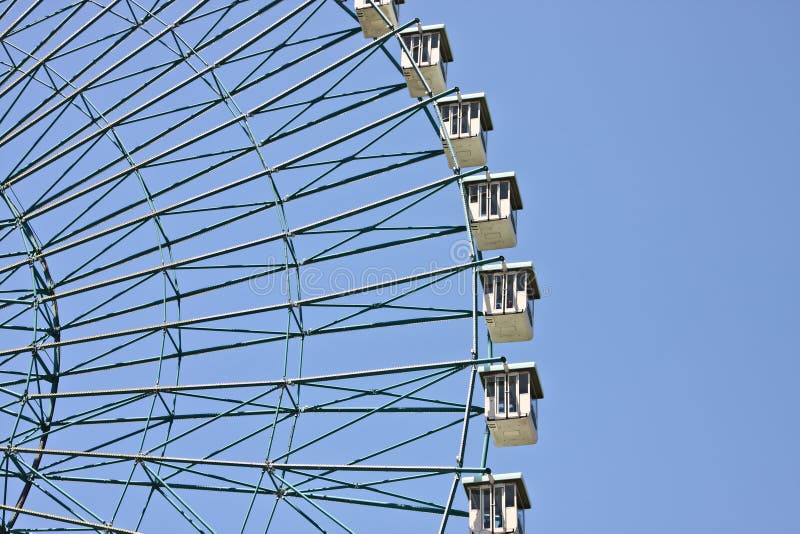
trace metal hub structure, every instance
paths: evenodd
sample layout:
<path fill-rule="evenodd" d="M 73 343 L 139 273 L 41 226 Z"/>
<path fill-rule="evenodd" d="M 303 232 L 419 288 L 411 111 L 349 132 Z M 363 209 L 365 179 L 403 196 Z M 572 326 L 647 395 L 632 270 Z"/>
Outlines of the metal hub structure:
<path fill-rule="evenodd" d="M 443 150 L 435 101 L 458 90 L 410 100 L 399 66 L 397 33 L 417 24 L 409 21 L 376 40 L 363 39 L 352 5 L 334 0 L 240 1 L 115 0 L 87 1 L 9 0 L 0 4 L 0 470 L 3 475 L 0 532 L 374 532 L 376 520 L 404 524 L 403 531 L 465 531 L 467 511 L 458 487 L 462 474 L 486 474 L 486 439 L 482 405 L 473 399 L 477 365 L 501 361 L 478 352 L 477 267 L 499 260 L 474 251 L 460 181 L 487 170 L 449 170 Z"/>

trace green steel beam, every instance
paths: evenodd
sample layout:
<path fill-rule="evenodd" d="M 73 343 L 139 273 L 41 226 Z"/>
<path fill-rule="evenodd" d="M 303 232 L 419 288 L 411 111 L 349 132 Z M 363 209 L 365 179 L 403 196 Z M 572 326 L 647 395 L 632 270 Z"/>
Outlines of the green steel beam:
<path fill-rule="evenodd" d="M 56 398 L 112 395 L 149 394 L 167 392 L 243 388 L 274 386 L 289 386 L 297 384 L 315 383 L 392 374 L 450 368 L 463 368 L 468 366 L 495 363 L 505 361 L 505 357 L 497 357 L 478 360 L 459 360 L 394 367 L 323 375 L 289 378 L 278 380 L 271 380 L 198 384 L 169 385 L 93 390 L 31 394 L 27 395 L 28 400 L 48 398 Z"/>

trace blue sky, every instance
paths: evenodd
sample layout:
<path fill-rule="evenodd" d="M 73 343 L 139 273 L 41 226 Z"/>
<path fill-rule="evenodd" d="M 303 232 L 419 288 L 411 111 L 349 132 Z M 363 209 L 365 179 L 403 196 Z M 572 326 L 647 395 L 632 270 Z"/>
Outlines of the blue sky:
<path fill-rule="evenodd" d="M 466 92 L 486 91 L 495 129 L 488 140 L 491 171 L 516 170 L 524 201 L 517 248 L 502 253 L 510 260 L 533 260 L 545 297 L 536 306 L 536 340 L 494 347 L 512 361 L 537 361 L 546 397 L 540 403 L 540 442 L 534 447 L 489 449 L 489 465 L 496 472 L 523 471 L 533 503 L 528 531 L 555 533 L 797 532 L 796 504 L 800 495 L 800 462 L 796 454 L 798 404 L 792 385 L 800 370 L 793 304 L 799 300 L 797 203 L 800 172 L 800 37 L 796 29 L 800 4 L 788 1 L 542 1 L 516 2 L 406 0 L 400 19 L 446 24 L 456 61 L 449 67 L 449 82 Z M 303 350 L 305 375 L 468 358 L 471 326 L 462 321 L 309 338 Z M 442 157 L 288 204 L 288 225 L 292 228 L 450 174 Z M 368 274 L 381 276 L 435 268 L 451 263 L 461 235 L 319 264 L 321 279 L 358 284 Z M 182 383 L 278 377 L 283 344 L 188 358 L 181 372 Z M 268 163 L 287 160 L 345 131 L 413 103 L 403 90 L 345 117 L 266 147 Z M 196 317 L 283 300 L 273 286 L 241 285 L 185 300 L 180 317 Z M 322 461 L 349 461 L 367 438 L 428 428 L 421 421 L 386 418 L 326 441 L 312 453 Z M 175 246 L 176 257 L 183 258 L 280 231 L 277 219 L 270 211 L 233 228 Z M 357 525 L 384 522 L 383 532 L 429 531 L 439 520 L 430 513 L 407 518 L 371 508 L 339 507 L 329 506 Z M 62 389 L 152 385 L 153 369 L 143 367 L 64 380 Z M 159 207 L 263 168 L 255 159 L 239 161 L 154 202 Z M 237 105 L 247 110 L 319 68 L 309 61 L 237 96 Z M 462 224 L 453 188 L 406 214 L 415 223 Z M 378 54 L 336 90 L 355 89 L 402 82 L 399 74 Z M 230 119 L 231 111 L 219 107 L 136 155 L 135 161 Z M 440 144 L 420 114 L 375 151 Z M 398 455 L 401 461 L 452 461 L 459 429 Z M 247 425 L 210 425 L 203 437 L 177 444 L 174 454 L 201 455 Z M 212 520 L 227 524 L 229 506 L 247 505 L 239 498 L 187 492 L 185 497 Z M 278 242 L 219 262 L 243 263 L 235 273 L 249 275 L 260 263 L 284 260 Z M 84 328 L 110 329 L 174 319 L 175 310 L 166 306 Z M 90 213 L 104 213 L 141 196 L 140 183 L 130 178 Z M 166 217 L 169 236 L 191 233 L 214 217 L 202 214 Z M 314 36 L 354 23 L 328 4 L 336 16 L 318 15 L 303 31 Z M 186 523 L 163 501 L 153 500 L 148 519 L 165 528 Z M 42 193 L 37 178 L 49 187 L 52 174 L 46 169 L 14 188 L 22 204 Z M 151 227 L 129 237 L 97 264 L 152 243 Z M 174 166 L 146 168 L 142 178 L 154 192 L 175 180 Z M 231 272 L 199 269 L 180 273 L 183 292 Z M 84 484 L 78 493 L 107 518 L 117 501 Z M 262 139 L 281 123 L 283 111 L 251 117 L 250 125 Z M 165 107 L 208 99 L 209 89 L 199 83 L 181 91 Z M 63 277 L 88 254 L 81 250 L 53 258 L 53 273 Z M 420 303 L 464 304 L 465 293 L 451 290 L 422 294 Z M 280 171 L 278 184 L 285 195 L 317 170 Z M 324 65 L 367 42 L 358 34 L 315 60 Z M 136 304 L 160 297 L 160 278 L 119 300 Z M 81 427 L 52 439 L 52 447 L 89 447 Z M 153 131 L 132 123 L 118 128 L 129 148 L 149 137 Z M 265 445 L 259 436 L 229 456 L 235 459 L 263 459 Z M 284 315 L 278 327 L 271 316 L 251 316 L 223 327 L 283 328 Z M 264 198 L 263 180 L 231 192 L 231 202 Z M 78 314 L 101 298 L 90 293 L 64 302 L 63 314 Z M 483 429 L 479 419 L 469 434 L 468 466 L 479 456 Z M 298 239 L 298 251 L 315 254 L 332 239 L 325 235 Z M 192 149 L 199 151 L 242 142 L 228 130 Z M 463 402 L 465 380 L 461 376 L 441 389 L 442 398 Z M 184 348 L 217 344 L 216 333 L 186 333 Z M 61 211 L 42 217 L 36 231 L 45 237 L 59 230 Z M 319 423 L 298 429 L 304 440 L 339 421 L 333 414 Z M 283 506 L 280 528 L 308 528 L 297 514 Z M 117 89 L 90 92 L 99 108 L 116 102 L 120 93 Z M 99 145 L 86 168 L 117 157 L 116 149 Z M 156 255 L 119 266 L 122 274 L 161 263 Z M 69 366 L 86 360 L 92 345 L 64 350 Z M 246 62 L 218 69 L 225 81 L 234 80 Z M 150 89 L 153 94 L 188 76 L 188 68 Z M 271 502 L 267 497 L 257 502 L 253 530 Z M 76 114 L 58 123 L 66 130 L 85 119 Z M 310 308 L 309 323 L 325 324 L 324 313 Z M 466 532 L 464 520 L 451 520 L 447 532 Z M 68 57 L 55 64 L 69 72 L 80 61 Z M 29 341 L 4 339 L 0 349 L 25 345 Z M 3 157 L 0 170 L 9 173 L 17 159 Z M 160 48 L 142 64 L 172 56 Z M 142 344 L 119 358 L 132 358 L 151 346 Z M 40 99 L 33 85 L 25 94 L 33 103 Z M 165 118 L 149 128 L 168 128 L 173 118 Z M 16 37 L 34 47 L 39 35 Z M 122 452 L 136 452 L 137 445 L 121 444 Z M 222 54 L 214 45 L 203 60 Z M 3 154 L 23 152 L 8 143 Z M 129 414 L 141 415 L 144 408 L 131 405 Z M 39 494 L 30 506 L 50 502 Z M 459 489 L 456 508 L 467 504 Z M 367 216 L 345 224 L 369 224 Z"/>
<path fill-rule="evenodd" d="M 796 453 L 798 403 L 793 384 L 800 368 L 794 303 L 798 301 L 798 179 L 800 175 L 800 36 L 796 30 L 800 4 L 788 1 L 526 2 L 498 5 L 472 1 L 453 13 L 441 2 L 419 8 L 454 26 L 476 27 L 472 35 L 453 30 L 457 62 L 451 71 L 455 78 L 486 88 L 497 130 L 491 140 L 491 160 L 513 161 L 524 182 L 526 206 L 521 246 L 532 253 L 540 278 L 551 294 L 538 308 L 537 338 L 530 349 L 542 368 L 546 399 L 542 403 L 542 442 L 519 455 L 536 497 L 531 519 L 537 532 L 797 532 L 796 502 L 800 496 L 800 465 Z"/>

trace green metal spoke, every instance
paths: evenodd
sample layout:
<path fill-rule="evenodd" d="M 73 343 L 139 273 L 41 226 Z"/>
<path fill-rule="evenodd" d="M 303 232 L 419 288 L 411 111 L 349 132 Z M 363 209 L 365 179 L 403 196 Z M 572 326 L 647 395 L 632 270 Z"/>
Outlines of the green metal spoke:
<path fill-rule="evenodd" d="M 399 286 L 407 283 L 443 275 L 452 274 L 479 265 L 495 261 L 499 258 L 493 258 L 488 260 L 452 266 L 398 278 L 390 281 L 381 282 L 316 297 L 312 297 L 293 303 L 282 303 L 212 315 L 187 319 L 148 326 L 103 333 L 91 336 L 58 341 L 38 345 L 38 349 L 47 349 L 91 342 L 103 339 L 109 339 L 157 331 L 189 325 L 219 321 L 225 319 L 287 309 L 297 305 L 307 305 L 393 286 Z M 0 350 L 0 355 L 9 355 L 31 350 L 31 346 Z M 327 327 L 325 331 L 333 331 Z"/>
<path fill-rule="evenodd" d="M 461 475 L 486 473 L 487 436 L 474 428 L 486 409 L 474 399 L 478 366 L 506 360 L 479 353 L 478 268 L 504 259 L 476 251 L 466 207 L 464 179 L 489 173 L 485 167 L 461 171 L 451 142 L 440 137 L 439 99 L 460 93 L 456 86 L 409 101 L 398 54 L 410 54 L 399 33 L 417 26 L 424 9 L 407 3 L 408 15 L 378 39 L 364 39 L 352 3 L 333 0 L 165 0 L 17 1 L 0 2 L 0 329 L 0 471 L 0 532 L 30 532 L 269 531 L 361 532 L 368 514 L 410 514 L 415 530 L 445 529 L 448 519 L 468 517 L 455 498 Z M 401 338 L 416 350 L 431 331 L 432 351 L 415 365 Z M 455 170 L 444 173 L 444 151 L 457 160 Z M 457 359 L 444 362 L 437 352 L 448 345 Z M 477 433 L 484 450 L 470 446 Z"/>
<path fill-rule="evenodd" d="M 373 481 L 362 482 L 358 482 L 358 489 L 367 491 L 371 493 L 376 494 L 384 498 L 388 497 L 394 500 L 398 505 L 419 505 L 431 508 L 439 507 L 436 503 L 395 492 L 383 489 L 379 486 L 394 484 L 411 480 L 415 480 L 437 476 L 437 473 L 427 473 L 422 475 L 399 477 L 391 477 Z M 335 478 L 324 476 L 319 476 L 320 480 L 334 483 L 334 485 L 304 490 L 305 494 L 316 494 L 320 492 L 327 492 L 341 490 L 352 489 L 354 484 Z"/>
<path fill-rule="evenodd" d="M 422 465 L 361 465 L 294 463 L 281 463 L 269 461 L 257 461 L 206 459 L 193 458 L 152 456 L 145 454 L 135 454 L 104 452 L 94 452 L 47 449 L 42 450 L 15 446 L 7 446 L 0 449 L 11 454 L 34 453 L 41 453 L 46 455 L 61 456 L 116 459 L 135 462 L 140 464 L 158 462 L 174 464 L 202 464 L 238 468 L 253 469 L 313 471 L 325 471 L 333 468 L 337 470 L 357 472 L 414 473 L 451 473 L 455 472 L 484 474 L 488 469 L 484 468 L 470 467 L 458 468 L 450 466 Z"/>
<path fill-rule="evenodd" d="M 108 52 L 124 42 L 130 35 L 134 34 L 136 28 L 130 28 L 114 42 L 114 46 L 109 46 L 106 50 L 99 54 L 94 60 L 89 62 L 61 87 L 57 90 L 59 93 L 71 83 L 93 68 L 95 64 L 102 60 Z M 75 91 L 70 97 L 63 97 L 55 106 L 50 108 L 48 112 L 39 116 L 39 120 L 56 110 L 65 105 L 70 105 L 72 101 L 86 86 Z M 31 117 L 37 112 L 47 105 L 53 97 L 43 100 L 40 104 L 29 111 L 17 124 L 18 127 L 25 120 Z M 147 46 L 136 50 L 125 59 L 122 63 L 134 56 Z M 172 1 L 162 3 L 160 9 L 164 9 L 170 5 Z M 3 41 L 4 45 L 7 42 Z"/>
<path fill-rule="evenodd" d="M 95 523 L 49 513 L 2 504 L 0 504 L 0 509 L 19 515 L 41 518 L 61 523 L 78 526 L 83 528 L 117 534 L 142 534 L 136 531 L 116 527 L 102 523 Z M 25 529 L 31 532 L 46 532 L 51 531 L 51 529 Z M 60 528 L 59 531 L 63 532 L 67 529 Z"/>
<path fill-rule="evenodd" d="M 67 195 L 65 190 L 58 193 L 63 197 L 58 201 L 45 200 L 46 204 L 29 213 L 26 217 L 31 218 L 79 197 L 118 178 L 189 146 L 215 133 L 237 124 L 251 114 L 255 113 L 292 94 L 320 76 L 372 48 L 377 45 L 370 44 L 347 56 L 322 73 L 286 90 L 265 102 L 246 112 L 220 123 L 206 131 L 154 156 L 141 161 L 127 170 L 113 174 L 77 192 Z M 112 121 L 52 156 L 46 158 L 7 179 L 4 185 L 12 185 L 54 160 L 63 156 L 89 142 L 125 120 L 152 106 L 158 100 L 151 100 L 146 103 Z M 169 89 L 165 94 L 171 94 L 197 79 L 201 78 L 213 70 L 214 65 L 210 65 Z M 267 33 L 290 19 L 281 19 L 262 32 Z M 214 64 L 224 62 L 228 57 L 224 57 Z M 10 137 L 3 137 L 0 142 L 9 141 Z M 203 108 L 197 115 L 204 113 L 209 108 Z M 238 49 L 229 54 L 229 58 L 239 51 Z M 131 151 L 135 154 L 140 147 L 136 147 Z M 155 35 L 161 37 L 165 29 Z M 312 4 L 316 0 L 310 0 L 306 5 Z M 107 115 L 113 108 L 102 113 Z M 176 60 L 175 65 L 179 64 L 181 60 Z M 81 87 L 75 91 L 82 91 Z M 222 102 L 224 98 L 217 101 Z M 74 189 L 77 185 L 69 189 Z"/>
<path fill-rule="evenodd" d="M 18 455 L 12 454 L 10 459 L 19 467 L 21 474 L 33 479 L 33 484 L 42 492 L 60 504 L 68 511 L 79 519 L 85 521 L 81 514 L 82 513 L 88 514 L 93 519 L 99 522 L 103 522 L 101 518 L 86 505 L 80 502 L 38 470 L 21 459 Z M 80 511 L 75 511 L 76 506 Z M 46 486 L 50 491 L 46 490 Z M 52 493 L 53 491 L 57 496 Z"/>

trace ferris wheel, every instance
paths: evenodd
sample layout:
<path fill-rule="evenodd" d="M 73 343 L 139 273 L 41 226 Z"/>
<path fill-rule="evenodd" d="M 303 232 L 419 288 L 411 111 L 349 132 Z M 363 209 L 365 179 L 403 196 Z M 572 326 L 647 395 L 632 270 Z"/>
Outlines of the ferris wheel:
<path fill-rule="evenodd" d="M 0 460 L 0 533 L 65 532 L 135 533 L 196 532 L 522 532 L 530 499 L 521 473 L 493 473 L 486 464 L 489 447 L 532 445 L 538 438 L 536 403 L 543 395 L 535 363 L 507 360 L 494 345 L 533 338 L 533 302 L 541 295 L 532 264 L 503 257 L 516 243 L 522 196 L 515 172 L 490 172 L 486 165 L 491 116 L 486 94 L 461 92 L 446 76 L 453 55 L 445 26 L 400 17 L 400 0 L 198 0 L 10 1 L 0 2 Z"/>

